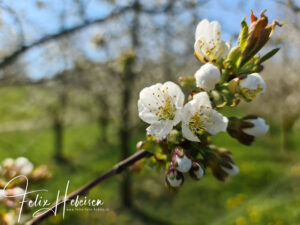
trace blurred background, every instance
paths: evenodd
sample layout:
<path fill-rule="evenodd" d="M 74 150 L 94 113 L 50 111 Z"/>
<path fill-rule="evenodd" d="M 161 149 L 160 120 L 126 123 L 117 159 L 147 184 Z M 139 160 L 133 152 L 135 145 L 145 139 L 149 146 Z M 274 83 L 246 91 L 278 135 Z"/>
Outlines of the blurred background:
<path fill-rule="evenodd" d="M 277 30 L 262 54 L 275 47 L 281 47 L 280 52 L 266 64 L 262 75 L 267 84 L 267 92 L 250 104 L 241 104 L 238 109 L 226 109 L 223 114 L 244 116 L 253 113 L 265 118 L 270 125 L 270 131 L 265 137 L 257 139 L 251 147 L 244 147 L 226 134 L 219 134 L 213 138 L 217 146 L 223 146 L 232 151 L 236 163 L 240 170 L 239 175 L 224 183 L 217 181 L 209 170 L 201 181 L 195 182 L 188 179 L 178 193 L 169 193 L 164 184 L 164 171 L 156 171 L 147 167 L 138 172 L 116 177 L 101 184 L 90 192 L 89 197 L 102 199 L 107 212 L 67 212 L 65 220 L 61 215 L 47 219 L 43 224 L 128 224 L 133 225 L 154 224 L 225 225 L 229 224 L 294 225 L 300 224 L 300 129 L 299 125 L 300 107 L 300 38 L 300 1 L 284 0 L 181 0 L 130 0 L 0 0 L 0 160 L 25 156 L 36 165 L 47 164 L 53 176 L 51 180 L 31 185 L 31 189 L 49 189 L 47 196 L 50 200 L 55 201 L 58 189 L 64 190 L 69 179 L 71 192 L 102 173 L 122 159 L 135 152 L 136 142 L 145 138 L 145 129 L 147 125 L 140 121 L 137 112 L 137 101 L 139 92 L 143 87 L 168 80 L 177 81 L 179 76 L 192 76 L 201 65 L 193 56 L 194 34 L 197 23 L 202 19 L 217 20 L 222 24 L 222 39 L 236 44 L 242 19 L 246 16 L 248 24 L 251 10 L 257 15 L 266 8 L 270 22 L 275 19 L 287 25 Z M 0 207 L 1 213 L 5 213 L 6 207 Z"/>

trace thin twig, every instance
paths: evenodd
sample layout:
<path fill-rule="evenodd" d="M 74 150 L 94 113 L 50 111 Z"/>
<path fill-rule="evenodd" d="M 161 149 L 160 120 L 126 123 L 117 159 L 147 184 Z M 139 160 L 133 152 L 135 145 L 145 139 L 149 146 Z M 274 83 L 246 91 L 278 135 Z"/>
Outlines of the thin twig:
<path fill-rule="evenodd" d="M 149 157 L 153 154 L 144 150 L 140 150 L 134 154 L 115 165 L 115 166 L 94 180 L 87 184 L 83 186 L 69 195 L 67 196 L 66 200 L 63 199 L 56 204 L 53 205 L 43 213 L 38 216 L 34 218 L 30 221 L 25 224 L 28 225 L 34 225 L 38 224 L 50 216 L 53 216 L 56 208 L 57 206 L 57 211 L 61 209 L 61 207 L 63 207 L 65 201 L 68 204 L 72 199 L 76 199 L 78 195 L 79 196 L 84 196 L 94 187 L 103 181 L 109 178 L 122 172 L 127 168 L 132 165 L 136 162 L 144 158 Z"/>

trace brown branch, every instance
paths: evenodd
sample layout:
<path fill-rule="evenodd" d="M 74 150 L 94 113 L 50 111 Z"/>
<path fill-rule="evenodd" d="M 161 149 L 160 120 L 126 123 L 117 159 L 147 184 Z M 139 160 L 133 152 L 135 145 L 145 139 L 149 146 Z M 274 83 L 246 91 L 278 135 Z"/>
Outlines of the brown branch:
<path fill-rule="evenodd" d="M 134 4 L 132 5 L 126 6 L 115 10 L 105 17 L 92 20 L 86 20 L 81 24 L 77 26 L 67 29 L 60 30 L 59 32 L 49 35 L 45 36 L 38 40 L 28 45 L 25 45 L 21 46 L 10 55 L 3 58 L 0 62 L 0 68 L 2 68 L 8 65 L 13 63 L 19 56 L 31 48 L 45 43 L 51 40 L 62 37 L 68 35 L 85 28 L 91 25 L 104 22 L 115 17 L 122 15 L 122 14 L 131 10 L 134 9 L 135 5 Z M 166 12 L 171 9 L 170 8 L 170 4 L 166 4 L 166 5 L 160 8 L 156 9 L 140 9 L 143 13 L 150 14 L 158 14 Z"/>
<path fill-rule="evenodd" d="M 53 39 L 59 38 L 64 36 L 70 34 L 94 24 L 104 22 L 112 18 L 120 15 L 130 10 L 132 8 L 128 6 L 115 10 L 107 16 L 105 17 L 87 21 L 80 25 L 67 29 L 62 30 L 57 33 L 49 35 L 46 36 L 28 45 L 21 46 L 20 48 L 15 51 L 10 55 L 2 59 L 0 63 L 0 67 L 4 67 L 14 62 L 18 57 L 29 49 L 31 48 L 47 42 Z"/>
<path fill-rule="evenodd" d="M 149 157 L 153 154 L 144 150 L 140 150 L 134 154 L 115 165 L 115 166 L 94 180 L 75 191 L 69 195 L 68 195 L 66 199 L 66 203 L 69 203 L 72 199 L 76 199 L 78 195 L 79 196 L 83 196 L 87 194 L 90 190 L 103 181 L 109 178 L 122 172 L 130 166 L 134 164 L 136 162 L 144 158 Z M 34 225 L 38 224 L 47 218 L 55 214 L 53 214 L 57 206 L 57 210 L 58 210 L 62 207 L 63 207 L 65 200 L 60 200 L 57 205 L 55 204 L 53 205 L 47 210 L 45 212 L 34 218 L 30 221 L 25 224 L 28 225 Z"/>

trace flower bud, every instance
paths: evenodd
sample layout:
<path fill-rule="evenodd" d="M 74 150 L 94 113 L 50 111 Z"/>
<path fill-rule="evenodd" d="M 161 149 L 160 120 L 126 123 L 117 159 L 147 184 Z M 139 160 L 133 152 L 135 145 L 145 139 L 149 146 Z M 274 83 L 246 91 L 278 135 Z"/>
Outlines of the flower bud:
<path fill-rule="evenodd" d="M 261 76 L 257 73 L 254 73 L 247 75 L 244 79 L 240 79 L 239 82 L 239 86 L 242 94 L 248 99 L 253 99 L 255 98 L 257 94 L 264 93 L 266 89 L 266 85 L 265 82 Z"/>
<path fill-rule="evenodd" d="M 201 67 L 195 74 L 196 83 L 197 87 L 201 88 L 206 91 L 209 91 L 214 89 L 216 84 L 217 84 L 221 76 L 220 70 L 215 66 L 213 64 L 207 63 Z"/>
<path fill-rule="evenodd" d="M 14 159 L 10 158 L 6 158 L 3 162 L 2 165 L 3 163 L 3 168 L 8 169 L 10 169 L 14 167 L 14 163 L 15 163 Z"/>
<path fill-rule="evenodd" d="M 173 151 L 172 160 L 172 165 L 179 171 L 183 173 L 184 173 L 188 172 L 191 168 L 192 167 L 192 163 L 191 159 L 188 158 L 184 153 L 183 149 L 180 149 L 178 148 Z"/>
<path fill-rule="evenodd" d="M 224 181 L 230 177 L 235 175 L 239 172 L 238 168 L 234 163 L 232 159 L 232 155 L 231 152 L 223 148 L 221 148 L 211 147 L 211 153 L 212 153 L 208 159 L 208 165 L 212 170 L 214 176 L 218 179 L 222 181 Z"/>
<path fill-rule="evenodd" d="M 235 165 L 233 163 L 229 163 L 225 166 L 221 166 L 221 167 L 228 175 L 229 176 L 234 176 L 238 174 L 239 172 L 239 168 Z"/>
<path fill-rule="evenodd" d="M 249 145 L 253 142 L 255 137 L 259 137 L 262 136 L 268 131 L 269 127 L 262 118 L 260 118 L 254 115 L 250 115 L 241 119 L 234 117 L 230 117 L 229 119 L 229 123 L 227 129 L 227 133 L 228 131 L 229 135 L 236 139 L 241 143 L 245 145 Z"/>
<path fill-rule="evenodd" d="M 203 167 L 198 164 L 199 163 L 193 162 L 192 166 L 189 172 L 191 177 L 196 180 L 199 180 L 204 174 L 204 170 L 201 168 Z"/>
<path fill-rule="evenodd" d="M 19 174 L 26 175 L 30 175 L 33 170 L 34 166 L 33 165 L 27 158 L 23 157 L 20 157 L 15 160 L 15 167 Z"/>
<path fill-rule="evenodd" d="M 259 118 L 249 119 L 245 119 L 245 121 L 252 123 L 254 126 L 250 128 L 244 128 L 243 131 L 244 132 L 249 135 L 251 135 L 255 137 L 260 137 L 264 135 L 268 132 L 269 128 L 270 127 L 266 124 L 264 119 L 257 117 Z"/>
<path fill-rule="evenodd" d="M 170 186 L 175 188 L 180 186 L 182 185 L 184 181 L 184 177 L 183 174 L 171 166 L 170 167 L 166 175 L 166 183 Z"/>
<path fill-rule="evenodd" d="M 266 44 L 271 37 L 274 32 L 276 26 L 281 26 L 283 25 L 276 21 L 273 21 L 271 25 L 268 25 L 268 17 L 264 14 L 266 11 L 265 9 L 261 14 L 259 20 L 251 11 L 251 23 L 247 37 L 246 45 L 244 50 L 242 53 L 242 64 L 246 63 L 253 56 Z"/>
<path fill-rule="evenodd" d="M 243 129 L 253 127 L 253 124 L 249 122 L 243 120 L 236 117 L 230 117 L 227 129 L 228 134 L 232 137 L 236 139 L 241 143 L 245 145 L 251 145 L 254 140 L 254 136 L 250 135 L 246 134 L 248 133 L 243 132 Z"/>

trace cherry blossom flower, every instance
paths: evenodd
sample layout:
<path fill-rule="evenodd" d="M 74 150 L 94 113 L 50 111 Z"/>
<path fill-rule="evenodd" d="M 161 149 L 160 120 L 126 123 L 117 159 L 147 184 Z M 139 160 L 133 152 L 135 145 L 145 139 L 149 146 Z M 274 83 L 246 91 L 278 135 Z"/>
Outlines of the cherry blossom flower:
<path fill-rule="evenodd" d="M 215 66 L 213 64 L 207 63 L 201 67 L 195 74 L 196 84 L 197 87 L 201 88 L 206 91 L 210 91 L 214 89 L 216 84 L 217 84 L 221 76 L 220 70 Z"/>
<path fill-rule="evenodd" d="M 159 83 L 143 89 L 140 93 L 138 103 L 139 117 L 147 123 L 151 124 L 147 129 L 147 133 L 156 137 L 161 138 L 165 137 L 172 130 L 173 126 L 177 125 L 180 121 L 180 113 L 182 109 L 184 101 L 184 95 L 179 86 L 172 82 L 167 82 L 163 84 Z"/>
<path fill-rule="evenodd" d="M 201 92 L 195 95 L 194 95 L 192 100 L 185 105 L 182 111 L 182 130 L 183 136 L 187 139 L 191 141 L 200 142 L 198 135 L 202 132 L 207 132 L 212 135 L 216 134 L 222 131 L 226 131 L 228 123 L 228 119 L 218 112 L 212 108 L 211 103 L 208 96 L 206 92 Z"/>
<path fill-rule="evenodd" d="M 195 34 L 195 42 L 194 47 L 195 55 L 200 61 L 204 63 L 209 62 L 213 62 L 226 57 L 229 51 L 230 47 L 229 43 L 224 43 L 226 42 L 222 41 L 220 35 L 221 25 L 216 21 L 209 22 L 209 21 L 205 19 L 200 22 L 197 26 Z"/>

